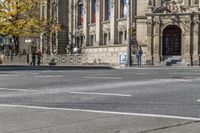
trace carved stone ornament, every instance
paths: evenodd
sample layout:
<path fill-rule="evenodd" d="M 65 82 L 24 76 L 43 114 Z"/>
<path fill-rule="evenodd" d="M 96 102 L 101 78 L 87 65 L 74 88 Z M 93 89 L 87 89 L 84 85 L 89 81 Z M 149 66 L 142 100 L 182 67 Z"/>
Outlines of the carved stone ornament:
<path fill-rule="evenodd" d="M 103 27 L 103 31 L 106 32 L 110 31 L 110 24 L 104 24 Z"/>
<path fill-rule="evenodd" d="M 115 0 L 111 0 L 111 7 L 112 9 L 115 5 Z"/>
<path fill-rule="evenodd" d="M 94 35 L 95 33 L 95 28 L 97 27 L 93 26 L 91 28 L 90 26 L 89 33 L 90 35 Z"/>
<path fill-rule="evenodd" d="M 127 29 L 127 21 L 120 21 L 118 24 L 118 29 L 119 31 L 123 31 Z"/>
<path fill-rule="evenodd" d="M 185 23 L 183 24 L 190 24 L 191 22 L 191 20 L 189 16 L 187 16 L 188 17 L 185 17 L 183 22 Z"/>
<path fill-rule="evenodd" d="M 200 22 L 199 17 L 194 17 L 193 21 L 195 25 L 196 24 L 199 24 Z"/>
<path fill-rule="evenodd" d="M 153 23 L 152 18 L 153 17 L 148 16 L 147 19 L 146 23 L 147 25 L 151 25 Z"/>
<path fill-rule="evenodd" d="M 172 0 L 174 1 L 170 1 L 166 2 L 166 11 L 170 13 L 175 13 L 182 12 L 182 4 L 183 0 Z"/>
<path fill-rule="evenodd" d="M 83 34 L 83 29 L 81 28 L 77 28 L 75 32 L 76 32 L 76 36 L 79 36 Z"/>
<path fill-rule="evenodd" d="M 172 22 L 178 22 L 180 20 L 175 16 L 171 16 L 171 18 L 170 18 Z"/>
<path fill-rule="evenodd" d="M 155 24 L 159 24 L 161 22 L 159 17 L 157 15 L 153 20 L 153 21 Z"/>

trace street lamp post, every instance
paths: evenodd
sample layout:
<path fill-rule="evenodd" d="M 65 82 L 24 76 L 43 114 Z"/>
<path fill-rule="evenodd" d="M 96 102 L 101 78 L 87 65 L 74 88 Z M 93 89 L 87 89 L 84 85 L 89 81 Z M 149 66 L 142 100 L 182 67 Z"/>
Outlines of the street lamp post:
<path fill-rule="evenodd" d="M 127 16 L 127 20 L 128 26 L 127 31 L 128 29 L 127 33 L 128 31 L 128 43 L 127 58 L 127 65 L 128 67 L 132 66 L 131 51 L 131 0 L 127 0 L 127 11 L 128 9 Z"/>
<path fill-rule="evenodd" d="M 26 39 L 25 42 L 27 45 L 27 63 L 31 62 L 29 61 L 30 57 L 29 59 L 30 49 L 30 45 L 28 44 L 32 43 L 32 40 L 30 39 Z"/>

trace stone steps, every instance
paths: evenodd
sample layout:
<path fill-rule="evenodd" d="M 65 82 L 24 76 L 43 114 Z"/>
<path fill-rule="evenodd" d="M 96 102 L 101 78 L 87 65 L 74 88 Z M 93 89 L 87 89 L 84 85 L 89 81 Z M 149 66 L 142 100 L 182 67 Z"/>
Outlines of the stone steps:
<path fill-rule="evenodd" d="M 173 66 L 171 65 L 175 66 L 173 65 L 180 66 L 182 65 L 182 61 L 181 56 L 164 56 L 163 59 L 164 57 L 164 61 L 161 62 L 161 65 L 166 66 Z"/>

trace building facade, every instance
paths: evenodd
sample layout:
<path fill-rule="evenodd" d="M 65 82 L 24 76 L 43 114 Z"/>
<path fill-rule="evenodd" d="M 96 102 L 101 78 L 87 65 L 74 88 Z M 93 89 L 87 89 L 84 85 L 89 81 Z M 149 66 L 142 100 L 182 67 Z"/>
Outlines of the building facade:
<path fill-rule="evenodd" d="M 57 55 L 58 54 L 64 54 L 65 52 L 65 48 L 68 43 L 68 12 L 68 0 L 45 0 L 41 3 L 40 8 L 40 16 L 43 21 L 47 20 L 51 23 L 60 23 L 61 27 L 61 30 L 58 32 L 51 32 L 47 31 L 40 35 L 40 48 L 44 53 Z"/>
<path fill-rule="evenodd" d="M 152 62 L 157 64 L 166 59 L 166 57 L 173 56 L 180 58 L 182 64 L 191 65 L 198 65 L 199 63 L 200 45 L 199 40 L 200 36 L 199 31 L 199 7 L 200 5 L 199 0 L 162 0 L 164 1 L 156 0 L 149 0 L 147 4 L 148 4 L 148 8 L 143 19 L 137 19 L 138 27 L 144 25 L 139 22 L 143 20 L 146 22 L 145 26 L 146 26 L 147 52 L 147 62 L 151 63 Z M 138 36 L 142 33 L 138 30 Z M 139 36 L 137 40 L 140 40 Z"/>
<path fill-rule="evenodd" d="M 153 64 L 158 65 L 164 62 L 177 59 L 183 65 L 199 65 L 200 46 L 199 21 L 199 13 L 200 4 L 199 0 L 67 0 L 46 0 L 48 1 L 41 6 L 42 12 L 41 10 L 42 17 L 46 17 L 61 23 L 61 30 L 57 33 L 52 33 L 48 36 L 44 35 L 41 36 L 41 49 L 49 51 L 48 53 L 65 54 L 81 54 L 83 58 L 81 62 L 87 64 L 106 64 L 115 65 L 119 64 L 119 58 L 122 53 L 129 55 L 129 51 L 131 54 L 133 64 L 135 61 L 134 52 L 139 44 L 142 48 L 143 52 L 142 61 L 143 64 Z"/>

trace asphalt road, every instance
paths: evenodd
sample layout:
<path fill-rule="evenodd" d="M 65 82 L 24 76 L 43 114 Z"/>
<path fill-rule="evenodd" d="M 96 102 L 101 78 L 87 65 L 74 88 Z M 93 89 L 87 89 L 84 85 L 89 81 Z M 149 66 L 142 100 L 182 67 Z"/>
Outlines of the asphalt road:
<path fill-rule="evenodd" d="M 136 69 L 104 70 L 76 70 L 48 71 L 44 70 L 38 71 L 0 71 L 0 107 L 5 109 L 9 107 L 14 108 L 13 105 L 19 105 L 15 108 L 37 107 L 42 107 L 38 109 L 65 109 L 69 111 L 81 111 L 89 113 L 98 113 L 123 114 L 141 116 L 141 117 L 148 116 L 157 116 L 169 118 L 175 118 L 177 117 L 183 119 L 196 120 L 197 123 L 200 119 L 200 69 L 196 68 L 186 68 L 180 69 L 176 68 L 170 69 L 169 68 L 165 69 L 151 69 L 145 68 L 147 69 Z M 114 133 L 122 133 L 115 130 L 113 130 Z M 200 132 L 200 128 L 198 128 L 196 132 Z M 5 115 L 6 110 L 1 116 L 0 112 L 0 118 L 3 114 Z M 136 121 L 141 121 L 138 117 Z M 157 121 L 157 125 L 159 125 L 159 121 Z"/>

